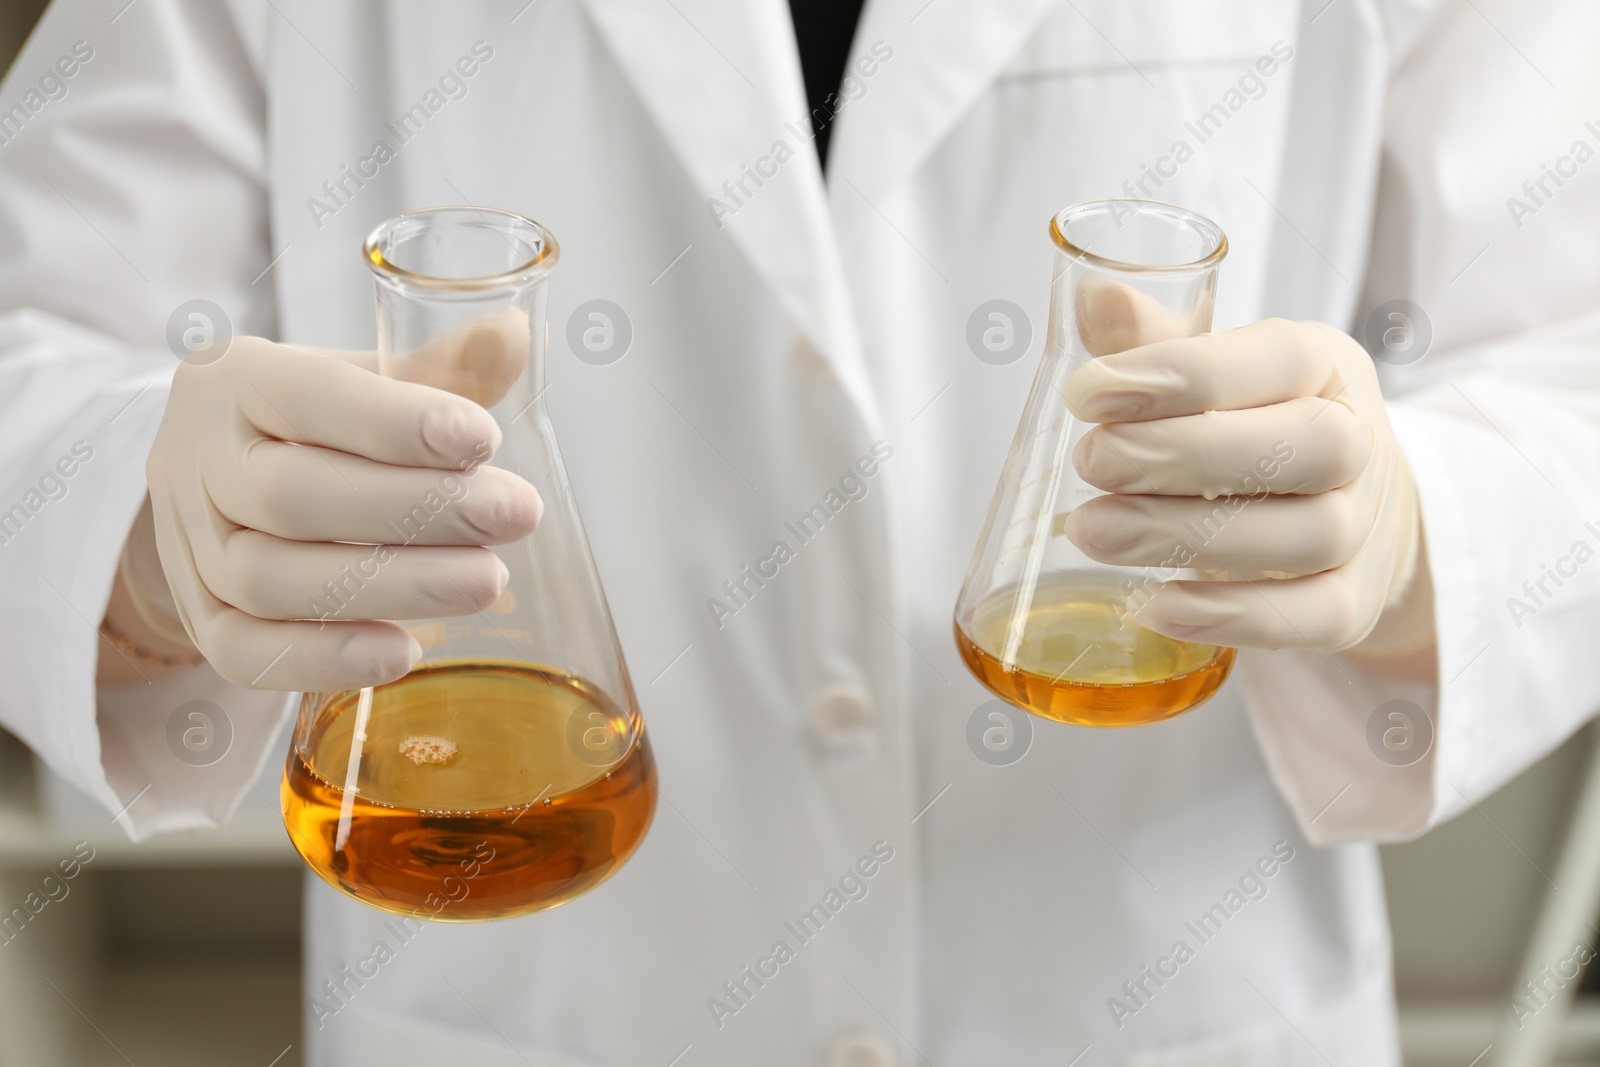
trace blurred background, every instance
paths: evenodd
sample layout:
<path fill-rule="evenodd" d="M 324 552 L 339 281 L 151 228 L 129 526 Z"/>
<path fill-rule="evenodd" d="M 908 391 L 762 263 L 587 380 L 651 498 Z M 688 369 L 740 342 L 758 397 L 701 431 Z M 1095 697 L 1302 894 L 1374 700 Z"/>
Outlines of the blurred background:
<path fill-rule="evenodd" d="M 0 1064 L 89 1067 L 158 1063 L 171 1067 L 299 1067 L 303 999 L 299 974 L 302 866 L 284 834 L 276 798 L 282 758 L 272 761 L 228 831 L 168 836 L 134 847 L 103 811 L 41 767 L 22 743 L 0 730 L 0 901 L 25 900 L 62 859 L 93 849 L 93 857 L 19 934 L 0 931 Z M 1564 847 L 1570 863 L 1598 846 L 1568 833 L 1597 748 L 1592 727 L 1475 809 L 1415 842 L 1383 848 L 1407 1067 L 1489 1067 L 1505 1050 L 1487 1052 L 1511 1014 L 1508 1006 L 1541 919 L 1552 933 L 1577 929 L 1545 963 L 1558 961 L 1578 937 L 1593 947 L 1600 934 L 1591 924 L 1600 914 L 1577 864 L 1561 869 Z M 1585 974 L 1577 999 L 1561 1021 L 1556 1060 L 1526 1060 L 1526 1065 L 1600 1063 L 1600 979 Z M 45 5 L 45 0 L 0 0 L 0 72 L 7 69 Z M 1538 1014 L 1563 1017 L 1554 1003 Z"/>

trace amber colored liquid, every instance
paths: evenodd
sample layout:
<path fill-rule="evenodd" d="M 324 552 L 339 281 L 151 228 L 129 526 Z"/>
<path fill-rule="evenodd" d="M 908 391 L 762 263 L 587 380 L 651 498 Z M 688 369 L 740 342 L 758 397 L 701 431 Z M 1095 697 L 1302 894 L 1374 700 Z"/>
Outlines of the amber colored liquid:
<path fill-rule="evenodd" d="M 1043 717 L 1072 724 L 1107 727 L 1143 725 L 1168 719 L 1193 709 L 1213 695 L 1227 677 L 1235 657 L 1235 649 L 1172 639 L 1136 624 L 1121 611 L 1126 596 L 1116 581 L 1070 575 L 1041 581 L 1019 628 L 1020 636 L 1009 663 L 1002 661 L 1012 628 L 1015 590 L 1005 590 L 984 601 L 965 624 L 958 618 L 954 631 L 961 657 L 980 682 L 1002 699 Z"/>
<path fill-rule="evenodd" d="M 301 857 L 326 881 L 370 906 L 418 918 L 446 921 L 486 921 L 555 907 L 593 888 L 616 871 L 637 848 L 651 823 L 656 803 L 656 771 L 643 726 L 581 679 L 563 673 L 517 665 L 458 663 L 426 667 L 374 690 L 352 796 L 345 796 L 359 692 L 324 695 L 290 755 L 281 791 L 286 827 Z M 341 815 L 348 798 L 346 838 L 340 842 Z"/>

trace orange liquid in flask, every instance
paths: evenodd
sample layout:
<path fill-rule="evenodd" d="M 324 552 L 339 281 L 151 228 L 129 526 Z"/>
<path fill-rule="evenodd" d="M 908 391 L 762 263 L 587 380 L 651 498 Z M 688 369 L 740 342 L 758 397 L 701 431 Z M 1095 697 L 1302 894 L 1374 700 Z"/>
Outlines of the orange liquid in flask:
<path fill-rule="evenodd" d="M 1235 649 L 1178 640 L 1154 632 L 1128 618 L 1123 608 L 1127 594 L 1115 580 L 1070 574 L 1040 581 L 1030 606 L 1014 627 L 1015 590 L 1004 590 L 982 602 L 967 620 L 956 620 L 955 637 L 962 658 L 974 675 L 997 696 L 1042 717 L 1073 724 L 1104 727 L 1137 726 L 1172 718 L 1198 706 L 1215 693 L 1227 676 L 1236 655 Z M 1015 634 L 1017 641 L 1007 661 L 1007 642 Z"/>
<path fill-rule="evenodd" d="M 368 904 L 390 912 L 443 921 L 491 920 L 554 907 L 594 887 L 615 872 L 640 844 L 652 820 L 656 802 L 656 768 L 642 725 L 581 679 L 549 669 L 487 663 L 451 663 L 426 667 L 374 690 L 352 796 L 345 791 L 360 694 L 350 691 L 323 697 L 310 718 L 311 737 L 292 751 L 281 791 L 286 825 L 300 855 L 323 879 Z"/>

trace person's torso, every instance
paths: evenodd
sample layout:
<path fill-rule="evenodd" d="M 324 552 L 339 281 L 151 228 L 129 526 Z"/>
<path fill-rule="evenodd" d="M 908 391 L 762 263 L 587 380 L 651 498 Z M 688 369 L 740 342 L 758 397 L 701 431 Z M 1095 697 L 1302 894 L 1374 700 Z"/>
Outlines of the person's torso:
<path fill-rule="evenodd" d="M 945 1067 L 1005 1062 L 1188 1063 L 1386 1062 L 1392 1057 L 1382 896 L 1370 848 L 1310 849 L 1270 784 L 1235 692 L 1160 727 L 1098 732 L 1037 722 L 1027 755 L 1004 767 L 982 761 L 968 742 L 968 720 L 990 697 L 959 663 L 949 616 L 1042 347 L 1051 256 L 1046 220 L 1072 201 L 1127 194 L 1177 202 L 1218 220 L 1231 238 L 1215 315 L 1219 328 L 1274 314 L 1345 321 L 1370 224 L 1371 174 L 1386 69 L 1363 4 L 1338 4 L 1310 28 L 1293 2 L 1004 3 L 868 4 L 853 50 L 825 188 L 813 158 L 786 8 L 776 0 L 746 7 L 542 0 L 538 4 L 332 11 L 285 1 L 265 44 L 279 329 L 285 341 L 370 347 L 375 329 L 360 240 L 382 218 L 414 206 L 464 202 L 520 210 L 551 227 L 563 249 L 549 290 L 548 401 L 659 760 L 663 798 L 649 840 L 603 888 L 556 911 L 490 927 L 430 927 L 403 944 L 376 914 L 313 885 L 306 994 L 322 1001 L 310 1030 L 315 1063 L 420 1062 L 470 1049 L 475 1063 L 668 1064 L 814 1064 L 849 1029 Z M 789 929 L 880 841 L 894 856 L 805 941 Z M 994 299 L 1023 309 L 1013 352 L 973 345 L 968 320 Z M 581 327 L 598 307 L 628 339 L 625 354 L 584 348 Z M 394 956 L 360 984 L 321 986 L 383 940 Z M 1276 848 L 1294 853 L 1246 895 L 1240 880 Z M 1295 1028 L 1324 1043 L 1308 1053 Z"/>

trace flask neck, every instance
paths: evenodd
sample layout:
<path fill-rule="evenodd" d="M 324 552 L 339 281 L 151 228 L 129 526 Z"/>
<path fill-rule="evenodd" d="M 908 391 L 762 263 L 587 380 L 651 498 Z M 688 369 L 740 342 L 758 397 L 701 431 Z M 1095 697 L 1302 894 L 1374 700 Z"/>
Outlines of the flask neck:
<path fill-rule="evenodd" d="M 494 409 L 500 403 L 532 400 L 543 391 L 544 302 L 547 278 L 560 253 L 552 234 L 530 218 L 503 210 L 463 205 L 426 208 L 397 215 L 378 226 L 363 244 L 363 255 L 376 281 L 379 369 L 385 376 L 437 386 Z"/>
<path fill-rule="evenodd" d="M 384 376 L 446 389 L 496 411 L 500 405 L 514 405 L 514 413 L 541 403 L 545 382 L 544 344 L 545 282 L 541 279 L 529 283 L 468 294 L 438 291 L 381 281 L 377 285 L 378 369 Z"/>

